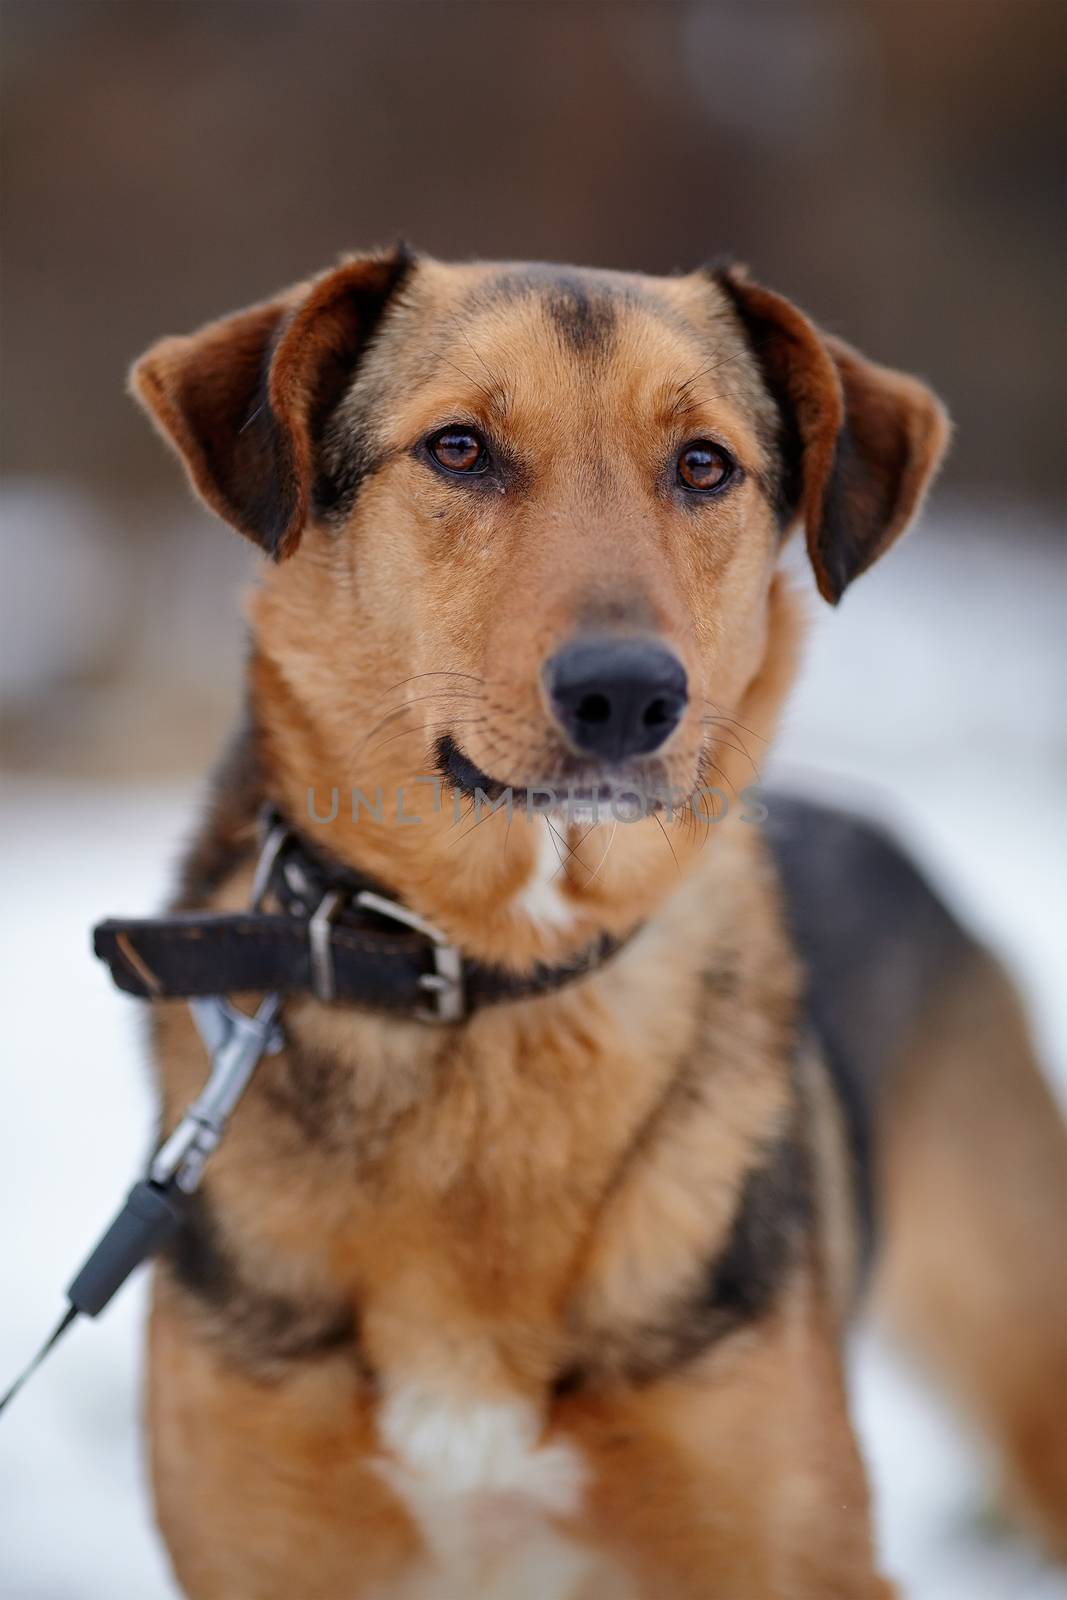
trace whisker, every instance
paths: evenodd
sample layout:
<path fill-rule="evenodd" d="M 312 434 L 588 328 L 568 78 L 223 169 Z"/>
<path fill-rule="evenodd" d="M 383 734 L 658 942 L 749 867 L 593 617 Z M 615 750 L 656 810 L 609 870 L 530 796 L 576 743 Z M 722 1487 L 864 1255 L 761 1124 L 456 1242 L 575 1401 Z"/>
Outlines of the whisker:
<path fill-rule="evenodd" d="M 742 745 L 736 744 L 722 736 L 720 733 L 715 733 L 714 738 L 714 744 L 720 744 L 744 757 L 748 762 L 754 773 L 758 773 L 758 767 L 748 751 Z M 715 723 L 718 719 L 705 719 Z"/>
<path fill-rule="evenodd" d="M 459 326 L 458 331 L 471 352 L 482 367 L 488 379 L 496 406 L 505 414 L 509 411 L 509 397 L 507 389 L 504 383 L 499 377 L 488 365 L 481 353 L 477 350 L 465 329 Z"/>
<path fill-rule="evenodd" d="M 567 846 L 564 837 L 564 843 L 567 850 L 567 855 L 561 862 L 560 868 L 553 875 L 553 882 L 560 870 L 564 869 L 573 860 L 577 860 L 577 852 L 585 841 L 594 831 L 599 824 L 594 822 L 577 841 L 573 847 Z M 578 865 L 582 864 L 579 860 Z"/>
<path fill-rule="evenodd" d="M 456 846 L 462 842 L 492 817 L 500 814 L 495 809 L 490 808 L 452 842 L 451 848 Z M 473 814 L 475 799 L 471 796 L 471 810 Z"/>
<path fill-rule="evenodd" d="M 558 845 L 562 844 L 565 852 L 567 847 L 565 838 L 561 836 L 551 820 L 545 815 L 544 820 L 556 851 L 559 866 L 553 874 L 553 882 L 559 871 L 566 869 L 568 857 L 560 854 Z"/>
<path fill-rule="evenodd" d="M 611 830 L 600 861 L 596 869 L 587 879 L 585 887 L 587 888 L 599 875 L 603 869 L 614 841 L 619 824 L 617 818 L 612 821 Z"/>
<path fill-rule="evenodd" d="M 674 861 L 676 871 L 680 874 L 681 870 L 676 853 L 661 819 L 656 811 L 652 814 L 666 843 Z"/>
<path fill-rule="evenodd" d="M 438 698 L 461 700 L 480 700 L 480 696 L 472 692 L 462 691 L 437 691 L 418 697 L 386 713 L 379 721 L 365 736 L 361 745 L 357 747 L 355 754 L 359 754 L 368 741 L 390 721 L 426 701 Z"/>
<path fill-rule="evenodd" d="M 742 722 L 733 713 L 725 713 L 722 709 L 709 699 L 704 697 L 702 703 L 710 708 L 720 720 L 733 724 L 763 743 L 769 742 L 765 737 Z"/>
<path fill-rule="evenodd" d="M 451 727 L 466 726 L 478 727 L 484 723 L 485 718 L 474 718 L 472 719 L 454 719 L 434 724 L 424 724 L 414 728 L 403 729 L 381 741 L 371 751 L 367 752 L 368 758 L 376 755 L 388 745 L 400 739 L 422 735 L 431 741 L 448 731 Z"/>
<path fill-rule="evenodd" d="M 701 763 L 702 767 L 706 767 L 717 774 L 729 787 L 735 799 L 737 798 L 737 790 L 725 772 L 716 764 L 710 761 L 705 757 Z"/>
<path fill-rule="evenodd" d="M 463 377 L 485 397 L 487 403 L 491 408 L 495 408 L 497 396 L 489 387 L 475 378 L 439 350 L 436 353 L 439 359 L 443 361 Z"/>
<path fill-rule="evenodd" d="M 777 334 L 773 332 L 762 339 L 745 346 L 719 361 L 714 358 L 718 355 L 718 349 L 711 361 L 699 369 L 678 388 L 689 389 L 702 378 L 747 355 L 757 353 Z"/>
<path fill-rule="evenodd" d="M 436 677 L 459 677 L 484 685 L 489 681 L 478 675 L 453 669 L 435 669 L 414 674 L 396 682 L 367 708 L 372 711 L 393 693 L 411 683 L 422 679 Z"/>

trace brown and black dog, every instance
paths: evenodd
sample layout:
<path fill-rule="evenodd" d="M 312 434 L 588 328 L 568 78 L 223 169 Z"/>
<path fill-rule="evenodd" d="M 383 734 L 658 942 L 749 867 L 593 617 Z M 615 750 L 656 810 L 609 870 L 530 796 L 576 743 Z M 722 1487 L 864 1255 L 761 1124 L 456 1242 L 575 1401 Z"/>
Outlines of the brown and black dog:
<path fill-rule="evenodd" d="M 779 567 L 784 536 L 801 523 L 820 592 L 833 603 L 908 525 L 944 450 L 946 417 L 923 383 L 870 363 L 736 268 L 668 278 L 522 264 L 446 265 L 399 250 L 359 258 L 187 337 L 162 340 L 134 368 L 133 387 L 211 507 L 270 555 L 250 602 L 249 723 L 220 772 L 212 813 L 188 859 L 180 905 L 235 909 L 247 904 L 260 806 L 269 801 L 331 859 L 370 874 L 473 959 L 518 971 L 568 960 L 606 934 L 624 942 L 611 959 L 558 991 L 495 1005 L 441 1028 L 303 996 L 285 1004 L 283 1053 L 263 1061 L 177 1246 L 156 1274 L 147 1403 L 157 1512 L 182 1587 L 198 1600 L 841 1600 L 888 1593 L 875 1568 L 865 1479 L 843 1392 L 841 1338 L 863 1280 L 865 1220 L 880 1214 L 874 1289 L 902 1331 L 991 1429 L 1019 1507 L 1063 1550 L 1067 1460 L 1055 1399 L 1067 1381 L 1067 1296 L 1055 1232 L 1067 1212 L 1065 1142 L 1006 979 L 886 840 L 844 816 L 773 798 L 763 827 L 738 803 L 795 671 L 800 607 Z M 184 1005 L 155 1008 L 166 1128 L 201 1086 L 206 1063 Z M 416 825 L 325 803 L 331 791 L 393 794 L 436 775 L 445 799 Z M 578 810 L 474 809 L 477 796 L 543 786 L 578 795 Z M 648 816 L 621 823 L 588 810 L 633 789 L 652 797 Z"/>

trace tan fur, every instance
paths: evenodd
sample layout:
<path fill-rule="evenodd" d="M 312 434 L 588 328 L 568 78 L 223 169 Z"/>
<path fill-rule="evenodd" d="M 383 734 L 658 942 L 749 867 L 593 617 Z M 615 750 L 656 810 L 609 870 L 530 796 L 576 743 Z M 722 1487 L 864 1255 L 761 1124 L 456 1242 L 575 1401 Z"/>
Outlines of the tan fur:
<path fill-rule="evenodd" d="M 837 1339 L 854 1267 L 840 1128 L 818 1060 L 795 1072 L 798 976 L 758 831 L 743 820 L 738 794 L 753 778 L 795 668 L 799 609 L 778 569 L 774 382 L 800 406 L 807 533 L 821 587 L 833 598 L 908 522 L 944 444 L 944 417 L 926 389 L 824 340 L 797 311 L 746 280 L 570 275 L 615 308 L 611 338 L 555 326 L 540 290 L 493 296 L 502 268 L 419 262 L 413 275 L 373 256 L 183 341 L 165 341 L 138 364 L 134 384 L 211 506 L 278 555 L 250 599 L 250 693 L 266 793 L 325 849 L 379 877 L 472 956 L 519 968 L 582 950 L 597 934 L 638 932 L 610 965 L 555 995 L 489 1009 L 446 1031 L 295 999 L 285 1005 L 286 1053 L 265 1061 L 208 1175 L 209 1202 L 246 1277 L 309 1307 L 339 1299 L 358 1309 L 359 1348 L 288 1366 L 235 1343 L 222 1317 L 161 1272 L 152 1320 L 149 1417 L 158 1513 L 181 1583 L 196 1600 L 400 1600 L 421 1595 L 428 1549 L 380 1431 L 395 1397 L 417 1392 L 458 1410 L 497 1406 L 535 1419 L 538 1447 L 517 1471 L 574 1455 L 585 1485 L 540 1538 L 577 1552 L 571 1600 L 855 1600 L 888 1593 L 873 1568 L 866 1486 L 845 1406 Z M 450 731 L 477 766 L 514 785 L 552 779 L 562 760 L 540 687 L 540 665 L 575 629 L 591 624 L 668 640 L 694 686 L 689 710 L 652 775 L 686 793 L 713 781 L 727 799 L 673 820 L 561 829 L 558 885 L 569 917 L 549 925 L 522 909 L 542 834 L 526 818 L 433 811 L 413 779 L 433 772 L 436 737 Z M 724 1247 L 747 1175 L 789 1129 L 818 1164 L 816 1233 L 791 1265 L 770 1313 L 646 1384 L 627 1377 L 634 1344 L 652 1365 L 696 1273 Z M 506 438 L 521 464 L 521 487 L 472 495 L 434 476 L 413 448 L 420 436 L 457 419 Z M 658 477 L 671 448 L 705 434 L 725 441 L 745 470 L 738 487 L 698 510 L 682 508 Z M 204 1057 L 182 1006 L 156 1007 L 166 1126 L 200 1085 Z M 343 524 L 315 514 L 315 472 L 357 448 L 372 462 Z M 835 501 L 834 448 L 847 415 L 871 498 L 838 548 L 857 481 Z M 331 1063 L 322 1127 L 311 1140 L 292 1114 L 302 1061 Z M 771 378 L 748 346 L 742 316 L 777 321 Z M 346 815 L 352 787 L 391 797 L 383 823 Z M 309 789 L 319 805 L 335 786 L 344 798 L 335 821 L 307 824 Z M 249 865 L 238 865 L 211 903 L 243 905 Z M 569 1393 L 558 1377 L 574 1365 L 594 1365 L 598 1379 Z M 406 828 L 390 804 L 401 786 L 425 821 Z M 368 343 L 360 318 L 399 281 Z M 488 1520 L 530 1516 L 493 1503 Z"/>

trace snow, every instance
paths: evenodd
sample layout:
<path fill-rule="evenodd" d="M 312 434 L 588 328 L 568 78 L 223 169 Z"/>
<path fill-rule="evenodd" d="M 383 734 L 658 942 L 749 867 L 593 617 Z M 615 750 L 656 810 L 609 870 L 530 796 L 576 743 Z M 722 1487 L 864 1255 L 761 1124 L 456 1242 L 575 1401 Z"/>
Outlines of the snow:
<path fill-rule="evenodd" d="M 935 528 L 914 539 L 818 623 L 803 684 L 793 703 L 775 767 L 809 789 L 854 797 L 894 822 L 960 908 L 1004 955 L 1023 986 L 1052 1078 L 1067 1104 L 1067 1013 L 1062 922 L 1067 877 L 1062 824 L 1067 752 L 1064 747 L 1063 562 L 1017 518 L 989 518 L 951 539 Z M 88 951 L 88 928 L 105 913 L 148 911 L 157 904 L 196 805 L 197 784 L 74 783 L 25 777 L 9 780 L 0 794 L 0 837 L 5 843 L 4 1161 L 0 1166 L 0 1203 L 5 1221 L 0 1386 L 25 1362 L 63 1309 L 62 1289 L 140 1167 L 152 1140 L 153 1110 L 137 1003 L 116 995 Z M 144 1280 L 129 1285 L 97 1325 L 77 1325 L 0 1421 L 0 1590 L 5 1600 L 160 1600 L 176 1594 L 150 1520 L 138 1420 Z M 988 1516 L 989 1475 L 982 1451 L 919 1380 L 868 1333 L 860 1333 L 853 1361 L 857 1416 L 873 1476 L 885 1566 L 917 1600 L 1067 1600 L 1067 1580 Z"/>

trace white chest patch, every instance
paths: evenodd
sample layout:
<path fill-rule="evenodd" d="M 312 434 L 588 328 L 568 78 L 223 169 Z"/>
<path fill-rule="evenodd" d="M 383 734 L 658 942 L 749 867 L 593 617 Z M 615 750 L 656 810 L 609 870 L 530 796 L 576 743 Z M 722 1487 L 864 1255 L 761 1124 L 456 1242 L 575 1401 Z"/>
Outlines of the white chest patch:
<path fill-rule="evenodd" d="M 425 1542 L 425 1560 L 398 1587 L 389 1590 L 388 1600 L 574 1600 L 598 1569 L 598 1558 L 554 1527 L 551 1518 L 574 1514 L 580 1509 L 587 1475 L 579 1453 L 566 1441 L 538 1444 L 539 1422 L 535 1409 L 522 1402 L 475 1403 L 465 1407 L 412 1386 L 395 1391 L 386 1401 L 379 1416 L 379 1434 L 390 1456 L 377 1462 L 377 1469 L 413 1518 Z"/>
<path fill-rule="evenodd" d="M 565 928 L 573 921 L 574 913 L 563 892 L 564 873 L 560 864 L 566 857 L 566 847 L 563 841 L 554 837 L 547 818 L 541 816 L 533 819 L 531 824 L 539 833 L 537 852 L 532 873 L 528 881 L 515 898 L 514 904 L 520 912 L 541 927 Z"/>

